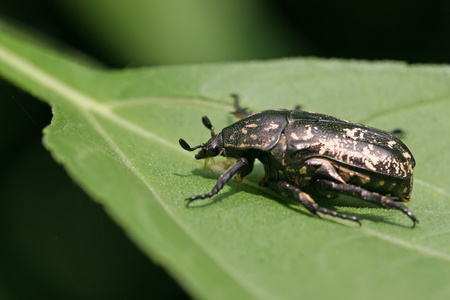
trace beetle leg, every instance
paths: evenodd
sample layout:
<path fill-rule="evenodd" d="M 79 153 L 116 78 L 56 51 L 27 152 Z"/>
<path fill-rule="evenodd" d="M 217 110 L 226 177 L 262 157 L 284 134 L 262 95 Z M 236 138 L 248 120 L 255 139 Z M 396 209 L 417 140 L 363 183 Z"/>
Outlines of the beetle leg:
<path fill-rule="evenodd" d="M 188 205 L 193 201 L 197 199 L 203 199 L 211 197 L 217 194 L 230 179 L 234 174 L 238 172 L 240 168 L 241 168 L 249 163 L 249 160 L 243 157 L 244 158 L 241 158 L 234 164 L 225 171 L 219 178 L 216 184 L 209 193 L 201 195 L 196 195 L 186 199 L 188 201 L 186 205 Z"/>
<path fill-rule="evenodd" d="M 321 175 L 325 177 L 333 179 L 338 182 L 345 183 L 343 179 L 327 159 L 313 158 L 308 160 L 304 163 L 307 166 L 313 166 L 317 168 L 314 172 L 315 175 Z"/>
<path fill-rule="evenodd" d="M 236 117 L 240 119 L 246 118 L 247 117 L 253 114 L 253 112 L 248 110 L 247 108 L 244 108 L 240 106 L 239 101 L 239 97 L 238 95 L 233 93 L 229 95 L 234 99 L 234 106 L 235 110 L 232 114 Z"/>
<path fill-rule="evenodd" d="M 389 197 L 381 195 L 377 193 L 371 192 L 360 187 L 344 183 L 338 183 L 327 180 L 319 179 L 312 184 L 317 190 L 324 189 L 337 192 L 342 194 L 360 198 L 366 201 L 378 204 L 385 208 L 389 208 L 396 209 L 401 211 L 409 217 L 413 222 L 413 227 L 419 222 L 415 216 L 405 207 L 395 201 L 400 200 L 396 197 Z"/>
<path fill-rule="evenodd" d="M 262 186 L 267 186 L 268 184 L 267 185 L 269 177 L 269 176 L 268 172 L 264 172 L 266 173 L 259 179 L 259 185 Z"/>
<path fill-rule="evenodd" d="M 242 182 L 244 177 L 248 175 L 252 172 L 254 165 L 254 159 L 248 159 L 247 157 L 247 164 L 241 167 L 236 174 L 235 178 L 235 182 L 238 183 Z"/>
<path fill-rule="evenodd" d="M 311 197 L 310 195 L 302 191 L 298 188 L 286 182 L 280 182 L 271 184 L 276 184 L 277 189 L 282 192 L 286 192 L 294 197 L 294 198 L 299 200 L 300 204 L 310 211 L 314 215 L 320 217 L 317 213 L 319 212 L 325 214 L 344 219 L 351 220 L 357 222 L 361 225 L 360 221 L 357 217 L 339 213 L 319 206 Z"/>
<path fill-rule="evenodd" d="M 389 134 L 390 134 L 399 139 L 403 139 L 405 136 L 405 131 L 401 129 L 397 128 L 395 129 L 394 129 L 390 131 L 389 130 Z"/>

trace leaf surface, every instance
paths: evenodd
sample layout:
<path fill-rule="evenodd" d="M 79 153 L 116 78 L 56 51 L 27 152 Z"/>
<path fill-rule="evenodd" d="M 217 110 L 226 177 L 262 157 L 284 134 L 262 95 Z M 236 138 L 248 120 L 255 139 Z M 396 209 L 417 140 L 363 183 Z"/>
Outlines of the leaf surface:
<path fill-rule="evenodd" d="M 48 47 L 2 32 L 0 36 L 0 74 L 50 104 L 55 112 L 52 124 L 45 130 L 44 144 L 69 173 L 111 216 L 147 255 L 164 266 L 193 296 L 210 299 L 300 299 L 348 298 L 375 299 L 390 298 L 403 299 L 444 298 L 450 294 L 450 198 L 447 171 L 450 161 L 447 149 L 450 142 L 450 68 L 446 66 L 411 66 L 395 62 L 367 62 L 311 59 L 293 59 L 259 62 L 231 63 L 118 70 L 97 70 L 80 64 Z M 214 199 L 197 202 L 191 209 L 184 206 L 186 196 L 208 192 L 220 175 L 212 169 L 206 168 L 177 144 L 181 136 L 193 146 L 206 141 L 210 136 L 199 120 L 207 114 L 217 130 L 233 122 L 231 93 L 239 93 L 243 105 L 255 111 L 271 108 L 290 108 L 300 103 L 304 109 L 332 115 L 384 129 L 403 128 L 407 133 L 405 140 L 417 162 L 412 200 L 408 206 L 421 222 L 413 231 L 410 222 L 401 212 L 381 209 L 347 198 L 331 202 L 319 201 L 322 205 L 362 218 L 363 227 L 328 217 L 314 218 L 302 208 L 257 185 L 257 180 L 264 173 L 260 164 L 242 184 L 229 183 Z"/>

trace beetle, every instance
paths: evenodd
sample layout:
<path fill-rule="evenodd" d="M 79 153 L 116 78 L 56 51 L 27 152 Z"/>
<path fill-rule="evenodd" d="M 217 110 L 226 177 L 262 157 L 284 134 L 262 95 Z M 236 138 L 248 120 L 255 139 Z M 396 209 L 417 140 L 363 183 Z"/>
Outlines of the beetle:
<path fill-rule="evenodd" d="M 235 182 L 241 182 L 246 175 L 251 174 L 256 158 L 263 164 L 265 173 L 258 183 L 263 186 L 267 186 L 285 196 L 292 197 L 314 215 L 320 217 L 319 213 L 357 222 L 361 225 L 358 217 L 340 213 L 320 206 L 312 199 L 317 197 L 334 198 L 340 195 L 352 196 L 378 205 L 384 208 L 400 210 L 412 220 L 414 226 L 420 221 L 400 202 L 409 202 L 413 184 L 413 169 L 415 165 L 414 157 L 404 143 L 390 133 L 371 127 L 327 115 L 300 110 L 272 109 L 253 114 L 240 106 L 237 95 L 232 95 L 235 100 L 235 115 L 242 119 L 216 133 L 208 117 L 202 117 L 203 124 L 211 133 L 211 138 L 205 143 L 192 147 L 183 139 L 179 139 L 180 146 L 187 151 L 201 150 L 195 155 L 196 160 L 222 156 L 238 160 L 222 174 L 215 185 L 209 193 L 193 196 L 186 199 L 188 206 L 193 200 L 209 198 L 217 194 L 235 174 Z"/>

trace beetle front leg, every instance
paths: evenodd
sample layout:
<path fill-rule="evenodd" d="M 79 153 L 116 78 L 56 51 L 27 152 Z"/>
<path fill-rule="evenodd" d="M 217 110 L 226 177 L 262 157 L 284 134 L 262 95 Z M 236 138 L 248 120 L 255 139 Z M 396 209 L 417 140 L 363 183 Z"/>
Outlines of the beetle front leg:
<path fill-rule="evenodd" d="M 247 165 L 249 162 L 249 160 L 243 157 L 243 158 L 238 159 L 237 162 L 227 169 L 219 178 L 216 184 L 209 193 L 201 195 L 196 195 L 186 199 L 188 201 L 186 205 L 188 205 L 193 201 L 197 199 L 203 199 L 211 197 L 217 194 L 230 179 L 235 174 L 243 167 Z"/>
<path fill-rule="evenodd" d="M 396 197 L 389 197 L 381 195 L 377 193 L 371 192 L 360 187 L 344 183 L 338 183 L 326 180 L 319 179 L 312 184 L 314 188 L 320 190 L 325 189 L 330 191 L 334 191 L 342 194 L 359 198 L 366 201 L 378 204 L 385 208 L 389 208 L 396 209 L 401 211 L 409 217 L 413 222 L 413 227 L 419 222 L 415 216 L 405 207 L 395 201 L 400 200 Z"/>
<path fill-rule="evenodd" d="M 320 217 L 317 213 L 319 212 L 325 214 L 340 218 L 349 220 L 357 222 L 361 225 L 360 221 L 357 217 L 339 213 L 319 206 L 311 197 L 310 195 L 302 191 L 298 188 L 286 182 L 280 182 L 276 183 L 272 182 L 271 185 L 276 185 L 276 189 L 280 190 L 283 193 L 291 194 L 294 198 L 299 200 L 300 204 L 310 211 L 314 215 Z"/>

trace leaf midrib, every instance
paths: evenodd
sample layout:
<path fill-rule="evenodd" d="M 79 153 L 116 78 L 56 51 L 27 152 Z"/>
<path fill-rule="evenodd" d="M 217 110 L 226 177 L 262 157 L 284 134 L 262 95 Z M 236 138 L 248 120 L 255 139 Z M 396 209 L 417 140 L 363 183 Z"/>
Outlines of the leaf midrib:
<path fill-rule="evenodd" d="M 62 98 L 68 101 L 84 113 L 87 119 L 108 144 L 120 158 L 122 162 L 146 187 L 155 198 L 168 216 L 179 229 L 186 234 L 197 248 L 211 258 L 221 270 L 225 270 L 229 277 L 235 281 L 237 286 L 239 286 L 254 298 L 263 299 L 268 295 L 261 293 L 260 288 L 254 287 L 252 283 L 235 271 L 226 263 L 221 261 L 220 257 L 214 254 L 212 250 L 204 246 L 198 238 L 192 233 L 188 231 L 189 226 L 182 226 L 179 220 L 168 208 L 150 184 L 141 173 L 131 162 L 121 150 L 119 146 L 114 142 L 100 124 L 92 113 L 97 113 L 109 119 L 118 123 L 126 128 L 147 138 L 151 139 L 185 155 L 185 151 L 181 151 L 180 148 L 165 140 L 118 116 L 107 106 L 103 104 L 95 102 L 95 100 L 88 96 L 75 90 L 49 74 L 41 70 L 26 60 L 19 57 L 8 51 L 0 46 L 0 58 L 3 57 L 4 62 L 21 71 L 33 80 L 53 91 L 57 92 Z M 245 285 L 239 284 L 243 282 L 247 282 Z"/>

